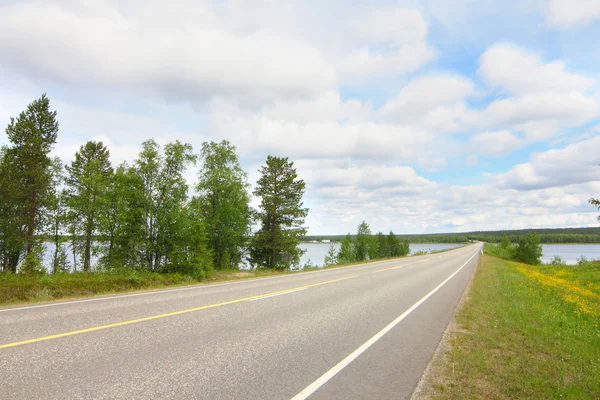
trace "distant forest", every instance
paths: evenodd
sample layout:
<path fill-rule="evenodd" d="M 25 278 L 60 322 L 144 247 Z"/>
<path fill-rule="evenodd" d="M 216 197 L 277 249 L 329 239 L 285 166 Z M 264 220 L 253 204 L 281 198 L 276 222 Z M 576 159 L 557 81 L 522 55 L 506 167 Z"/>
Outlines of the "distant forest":
<path fill-rule="evenodd" d="M 480 231 L 457 233 L 445 233 L 402 235 L 397 235 L 400 240 L 412 243 L 462 243 L 474 240 L 492 243 L 500 243 L 505 235 L 514 243 L 518 242 L 519 237 L 526 235 L 531 232 L 537 233 L 540 237 L 542 243 L 600 243 L 600 227 L 592 227 L 590 228 L 576 228 L 542 229 L 509 230 L 493 231 Z M 306 236 L 300 240 L 307 242 L 327 240 L 339 242 L 343 240 L 346 235 L 315 235 L 311 236 Z"/>

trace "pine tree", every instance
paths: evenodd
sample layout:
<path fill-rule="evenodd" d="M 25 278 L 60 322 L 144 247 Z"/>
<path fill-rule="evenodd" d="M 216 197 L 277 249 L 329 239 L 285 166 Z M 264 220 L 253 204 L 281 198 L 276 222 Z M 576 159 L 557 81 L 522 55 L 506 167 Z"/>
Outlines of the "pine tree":
<path fill-rule="evenodd" d="M 17 267 L 22 258 L 25 249 L 26 237 L 26 216 L 24 204 L 17 197 L 19 186 L 19 182 L 16 178 L 17 174 L 13 151 L 5 146 L 0 149 L 0 244 L 1 270 L 6 271 L 17 272 Z"/>
<path fill-rule="evenodd" d="M 296 170 L 291 162 L 286 158 L 268 156 L 265 166 L 260 169 L 261 177 L 258 182 L 254 194 L 261 197 L 261 202 L 259 214 L 261 227 L 251 241 L 250 256 L 252 264 L 258 267 L 288 269 L 293 265 L 298 265 L 302 252 L 298 247 L 298 238 L 305 235 L 307 230 L 303 225 L 308 209 L 303 207 L 302 198 L 305 188 L 305 181 L 298 178 Z"/>
<path fill-rule="evenodd" d="M 324 260 L 324 264 L 325 266 L 329 266 L 334 265 L 338 263 L 338 253 L 336 249 L 336 247 L 332 242 L 330 245 L 327 253 Z"/>
<path fill-rule="evenodd" d="M 49 193 L 52 182 L 51 159 L 49 155 L 56 141 L 59 128 L 56 111 L 51 111 L 49 100 L 44 93 L 40 99 L 33 101 L 16 119 L 12 118 L 6 130 L 7 137 L 13 146 L 9 149 L 12 167 L 10 169 L 11 175 L 9 179 L 15 184 L 10 187 L 10 197 L 23 205 L 17 209 L 20 214 L 17 218 L 23 220 L 26 248 L 26 253 L 31 255 L 37 242 L 36 234 L 40 232 L 45 222 L 45 214 L 49 201 Z"/>

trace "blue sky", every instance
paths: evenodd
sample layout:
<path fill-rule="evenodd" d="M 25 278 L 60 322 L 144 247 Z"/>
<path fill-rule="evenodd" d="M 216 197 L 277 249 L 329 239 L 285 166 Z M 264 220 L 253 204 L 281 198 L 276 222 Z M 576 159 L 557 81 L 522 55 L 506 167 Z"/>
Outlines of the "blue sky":
<path fill-rule="evenodd" d="M 153 137 L 162 144 L 175 140 L 189 142 L 198 150 L 203 141 L 227 139 L 236 146 L 252 185 L 258 177 L 257 170 L 269 154 L 290 157 L 307 183 L 306 204 L 310 209 L 307 225 L 311 234 L 352 232 L 363 219 L 375 230 L 407 233 L 550 227 L 596 226 L 598 213 L 586 200 L 600 195 L 600 54 L 594 39 L 600 37 L 600 2 L 585 0 L 533 0 L 500 2 L 489 0 L 358 1 L 180 0 L 169 2 L 149 0 L 81 2 L 77 0 L 27 1 L 0 3 L 0 124 L 4 125 L 44 91 L 59 114 L 61 129 L 54 153 L 68 163 L 86 140 L 100 140 L 109 146 L 113 164 L 134 160 L 143 140 Z M 185 176 L 193 184 L 198 169 L 192 167 Z M 7 137 L 0 133 L 0 144 L 7 144 Z"/>

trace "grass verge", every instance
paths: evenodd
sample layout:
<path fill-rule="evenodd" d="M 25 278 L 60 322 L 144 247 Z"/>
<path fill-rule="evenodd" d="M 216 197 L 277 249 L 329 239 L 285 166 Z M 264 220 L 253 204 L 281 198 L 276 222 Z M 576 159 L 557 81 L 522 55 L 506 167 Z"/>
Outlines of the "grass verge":
<path fill-rule="evenodd" d="M 205 280 L 199 281 L 187 275 L 144 272 L 146 271 L 86 273 L 80 272 L 72 273 L 41 275 L 28 275 L 4 273 L 0 273 L 0 306 L 5 306 L 26 303 L 59 300 L 64 299 L 121 293 L 181 286 L 223 282 L 235 280 L 257 278 L 269 276 L 290 274 L 335 268 L 342 268 L 357 265 L 357 263 L 331 265 L 327 267 L 309 267 L 299 271 L 265 270 L 267 269 L 247 270 L 212 271 Z M 385 261 L 405 259 L 410 256 L 362 261 L 360 265 Z"/>
<path fill-rule="evenodd" d="M 471 287 L 446 336 L 448 342 L 435 357 L 419 393 L 415 393 L 414 398 L 457 399 L 506 399 L 521 398 L 544 399 L 600 399 L 600 283 L 600 263 L 592 263 L 575 267 L 559 266 L 532 266 L 504 260 L 486 255 L 482 257 Z"/>

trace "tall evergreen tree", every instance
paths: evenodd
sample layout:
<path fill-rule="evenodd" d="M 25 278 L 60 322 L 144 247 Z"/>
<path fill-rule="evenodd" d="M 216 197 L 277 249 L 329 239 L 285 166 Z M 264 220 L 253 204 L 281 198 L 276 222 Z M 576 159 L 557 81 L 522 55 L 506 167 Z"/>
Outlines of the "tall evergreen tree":
<path fill-rule="evenodd" d="M 247 175 L 240 166 L 235 147 L 225 140 L 220 143 L 206 142 L 202 145 L 200 155 L 202 163 L 196 188 L 198 192 L 197 205 L 206 227 L 212 251 L 214 265 L 217 269 L 238 268 L 249 236 L 252 219 L 252 212 L 248 190 Z"/>
<path fill-rule="evenodd" d="M 298 178 L 296 170 L 291 162 L 286 158 L 267 156 L 266 165 L 259 170 L 261 175 L 253 194 L 262 197 L 259 214 L 261 226 L 252 239 L 250 251 L 250 255 L 253 265 L 261 267 L 288 269 L 293 265 L 298 265 L 302 252 L 298 247 L 298 238 L 305 235 L 307 230 L 303 225 L 308 209 L 303 207 L 302 198 L 305 188 L 305 181 Z"/>
<path fill-rule="evenodd" d="M 51 159 L 49 155 L 56 141 L 59 128 L 56 111 L 51 111 L 49 99 L 44 93 L 40 99 L 33 101 L 16 119 L 11 118 L 6 130 L 8 138 L 12 145 L 9 150 L 12 166 L 10 179 L 15 183 L 11 187 L 11 196 L 24 206 L 18 209 L 23 213 L 22 218 L 24 222 L 25 232 L 26 254 L 32 254 L 36 241 L 36 234 L 39 233 L 45 221 L 45 212 L 49 202 L 49 193 L 52 180 Z"/>
<path fill-rule="evenodd" d="M 26 216 L 24 204 L 18 199 L 17 194 L 19 190 L 19 182 L 16 178 L 18 173 L 13 151 L 7 147 L 2 147 L 0 150 L 0 245 L 1 269 L 5 271 L 17 272 L 17 267 L 22 258 L 25 247 L 26 220 Z"/>
<path fill-rule="evenodd" d="M 66 181 L 68 189 L 68 204 L 78 217 L 77 232 L 83 234 L 83 250 L 82 259 L 84 271 L 91 271 L 91 259 L 95 236 L 99 233 L 100 222 L 107 211 L 107 193 L 113 173 L 108 149 L 101 142 L 87 141 L 75 155 L 75 159 L 70 166 L 65 166 L 68 173 Z"/>

